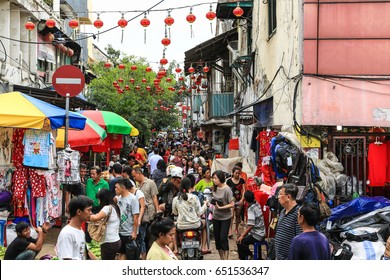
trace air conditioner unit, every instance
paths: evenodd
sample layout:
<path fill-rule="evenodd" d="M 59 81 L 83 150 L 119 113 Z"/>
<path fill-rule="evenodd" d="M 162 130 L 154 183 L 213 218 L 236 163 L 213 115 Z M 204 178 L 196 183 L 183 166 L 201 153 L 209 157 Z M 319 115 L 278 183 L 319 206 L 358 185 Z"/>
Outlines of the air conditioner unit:
<path fill-rule="evenodd" d="M 46 71 L 45 74 L 45 78 L 44 76 L 45 82 L 46 83 L 50 84 L 52 83 L 53 71 Z"/>

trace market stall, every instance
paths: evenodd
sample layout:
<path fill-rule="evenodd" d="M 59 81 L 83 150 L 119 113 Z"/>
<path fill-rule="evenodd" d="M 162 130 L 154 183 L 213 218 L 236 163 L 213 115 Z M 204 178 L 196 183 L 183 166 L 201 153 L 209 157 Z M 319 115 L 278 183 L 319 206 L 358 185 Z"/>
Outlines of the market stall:
<path fill-rule="evenodd" d="M 38 226 L 47 221 L 53 221 L 61 216 L 62 195 L 58 178 L 57 154 L 55 140 L 57 129 L 64 126 L 66 121 L 66 114 L 65 110 L 48 103 L 18 92 L 0 94 L 0 197 L 7 197 L 3 194 L 10 194 L 10 200 L 1 200 L 2 233 L 6 232 L 4 228 L 7 220 L 11 220 L 15 223 L 24 219 L 34 226 Z M 87 120 L 84 116 L 69 112 L 69 127 L 73 129 L 84 129 Z M 5 237 L 0 241 L 4 245 Z M 12 216 L 8 216 L 11 212 Z"/>

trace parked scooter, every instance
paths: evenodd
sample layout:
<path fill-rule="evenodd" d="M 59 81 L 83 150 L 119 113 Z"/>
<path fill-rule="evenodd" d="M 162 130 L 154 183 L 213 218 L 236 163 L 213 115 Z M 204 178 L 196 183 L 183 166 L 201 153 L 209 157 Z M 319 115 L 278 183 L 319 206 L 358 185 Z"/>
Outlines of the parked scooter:
<path fill-rule="evenodd" d="M 187 230 L 177 230 L 179 241 L 181 245 L 181 259 L 184 260 L 202 260 L 203 256 L 201 252 L 201 230 L 199 229 L 189 229 Z"/>

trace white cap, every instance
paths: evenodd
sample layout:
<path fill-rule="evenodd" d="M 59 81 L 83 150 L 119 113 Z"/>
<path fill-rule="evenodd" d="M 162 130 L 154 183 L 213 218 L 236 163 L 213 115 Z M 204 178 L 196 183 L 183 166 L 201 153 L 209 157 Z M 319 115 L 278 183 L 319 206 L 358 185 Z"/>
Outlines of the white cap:
<path fill-rule="evenodd" d="M 183 178 L 183 169 L 180 167 L 175 167 L 171 169 L 171 177 L 174 177 Z"/>

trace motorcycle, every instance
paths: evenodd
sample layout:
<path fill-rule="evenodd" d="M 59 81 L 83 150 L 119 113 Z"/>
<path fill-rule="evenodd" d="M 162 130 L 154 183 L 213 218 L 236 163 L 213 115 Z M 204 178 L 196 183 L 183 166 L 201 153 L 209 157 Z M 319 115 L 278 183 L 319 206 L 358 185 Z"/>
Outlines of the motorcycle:
<path fill-rule="evenodd" d="M 201 230 L 199 229 L 189 229 L 187 230 L 178 230 L 178 235 L 181 246 L 181 259 L 184 260 L 202 260 L 203 256 L 201 252 Z"/>

